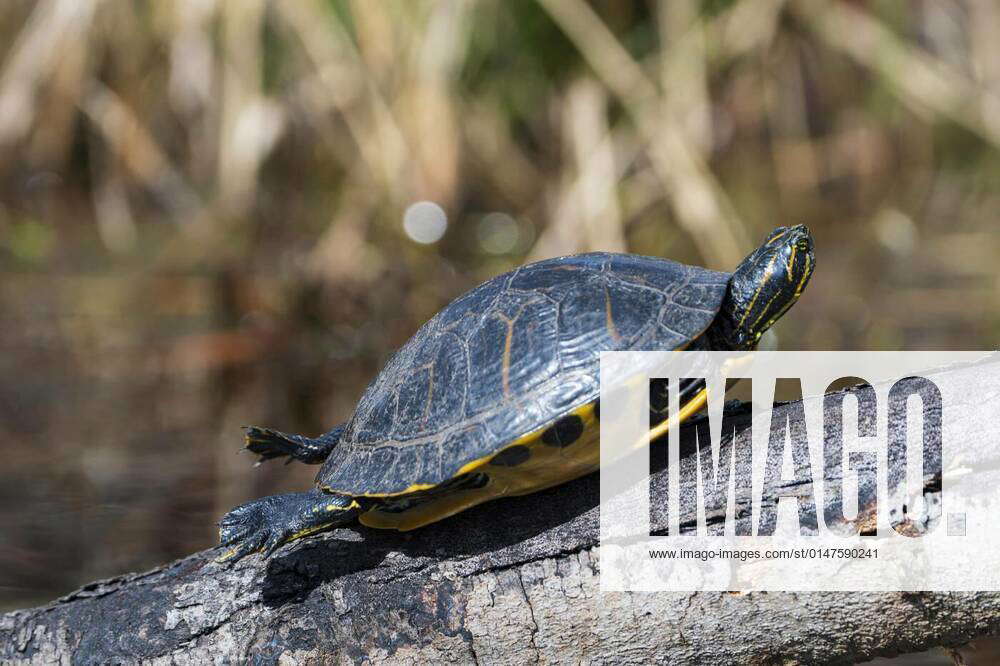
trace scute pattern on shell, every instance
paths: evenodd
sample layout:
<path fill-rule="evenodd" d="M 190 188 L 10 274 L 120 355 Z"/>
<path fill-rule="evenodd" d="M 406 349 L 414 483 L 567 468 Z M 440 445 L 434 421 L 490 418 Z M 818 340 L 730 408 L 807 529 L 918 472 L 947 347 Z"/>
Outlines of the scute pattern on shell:
<path fill-rule="evenodd" d="M 452 477 L 463 465 L 494 452 L 521 435 L 536 430 L 574 408 L 598 397 L 599 351 L 642 349 L 673 350 L 698 337 L 714 319 L 725 293 L 730 275 L 652 257 L 603 253 L 590 253 L 532 263 L 490 280 L 457 299 L 426 323 L 391 359 L 365 391 L 342 438 L 318 474 L 317 483 L 348 494 L 397 493 L 416 483 L 439 483 Z"/>

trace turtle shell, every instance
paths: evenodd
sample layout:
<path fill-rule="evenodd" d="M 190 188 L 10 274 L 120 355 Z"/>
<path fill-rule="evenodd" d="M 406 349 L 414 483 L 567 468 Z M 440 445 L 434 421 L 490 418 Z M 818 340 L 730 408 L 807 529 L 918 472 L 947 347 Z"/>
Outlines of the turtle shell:
<path fill-rule="evenodd" d="M 401 494 L 410 489 L 431 487 L 454 477 L 464 465 L 495 453 L 520 436 L 539 429 L 599 396 L 599 352 L 609 350 L 672 350 L 690 344 L 711 324 L 723 300 L 730 275 L 659 258 L 623 254 L 591 253 L 535 262 L 487 281 L 446 306 L 393 355 L 362 396 L 340 440 L 317 476 L 317 485 L 342 494 L 376 496 Z"/>

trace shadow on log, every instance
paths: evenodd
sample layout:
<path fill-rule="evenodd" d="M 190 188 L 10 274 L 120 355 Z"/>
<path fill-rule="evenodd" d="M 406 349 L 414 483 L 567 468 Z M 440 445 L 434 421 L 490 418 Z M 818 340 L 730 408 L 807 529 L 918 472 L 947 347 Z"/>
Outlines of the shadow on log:
<path fill-rule="evenodd" d="M 254 554 L 229 568 L 214 562 L 219 550 L 205 551 L 150 571 L 93 583 L 47 606 L 0 616 L 0 661 L 109 663 L 145 660 L 160 663 L 248 662 L 293 664 L 371 661 L 378 663 L 634 663 L 709 664 L 848 663 L 940 646 L 958 646 L 1000 630 L 1000 595 L 993 593 L 600 593 L 598 575 L 598 477 L 593 475 L 542 493 L 492 502 L 413 533 L 397 533 L 364 529 L 341 529 L 287 546 L 266 561 Z M 698 471 L 691 454 L 681 460 L 682 493 L 693 486 Z M 691 450 L 696 423 L 684 427 L 682 447 Z M 941 479 L 925 479 L 925 493 L 934 494 Z M 665 484 L 666 471 L 659 465 L 652 484 Z M 737 428 L 736 441 L 750 435 L 745 425 Z M 663 529 L 663 517 L 653 514 L 654 528 Z M 776 407 L 779 416 L 797 403 Z M 794 445 L 805 445 L 800 432 Z"/>

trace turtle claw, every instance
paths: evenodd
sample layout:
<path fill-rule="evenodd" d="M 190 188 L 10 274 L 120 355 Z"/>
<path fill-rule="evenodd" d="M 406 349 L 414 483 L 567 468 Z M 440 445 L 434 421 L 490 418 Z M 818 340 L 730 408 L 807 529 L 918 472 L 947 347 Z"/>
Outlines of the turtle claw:
<path fill-rule="evenodd" d="M 231 566 L 248 555 L 256 551 L 243 544 L 242 545 L 226 550 L 221 556 L 217 557 L 214 561 L 219 564 L 223 564 L 227 566 Z"/>
<path fill-rule="evenodd" d="M 233 563 L 255 552 L 263 552 L 265 559 L 293 538 L 295 521 L 294 515 L 290 516 L 283 510 L 289 500 L 289 496 L 271 496 L 250 502 L 237 507 L 229 512 L 219 523 L 220 545 L 231 548 L 216 561 Z"/>
<path fill-rule="evenodd" d="M 271 538 L 271 530 L 268 525 L 266 506 L 262 506 L 263 499 L 236 507 L 219 522 L 220 545 L 231 547 L 216 562 L 227 562 L 231 564 L 254 552 L 260 551 Z"/>
<path fill-rule="evenodd" d="M 246 428 L 244 449 L 260 456 L 256 464 L 275 458 L 288 457 L 289 462 L 293 459 L 299 445 L 295 442 L 290 440 L 285 434 L 271 429 L 250 426 Z"/>

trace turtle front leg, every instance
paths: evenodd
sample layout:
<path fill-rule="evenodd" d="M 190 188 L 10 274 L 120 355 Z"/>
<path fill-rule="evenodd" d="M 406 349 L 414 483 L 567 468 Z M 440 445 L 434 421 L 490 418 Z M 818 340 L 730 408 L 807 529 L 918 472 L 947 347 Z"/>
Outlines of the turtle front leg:
<path fill-rule="evenodd" d="M 218 561 L 236 561 L 253 552 L 263 551 L 266 558 L 285 543 L 322 530 L 349 522 L 362 511 L 356 499 L 345 495 L 327 494 L 315 489 L 307 492 L 269 496 L 240 505 L 227 513 L 220 523 L 220 545 L 231 547 Z"/>

